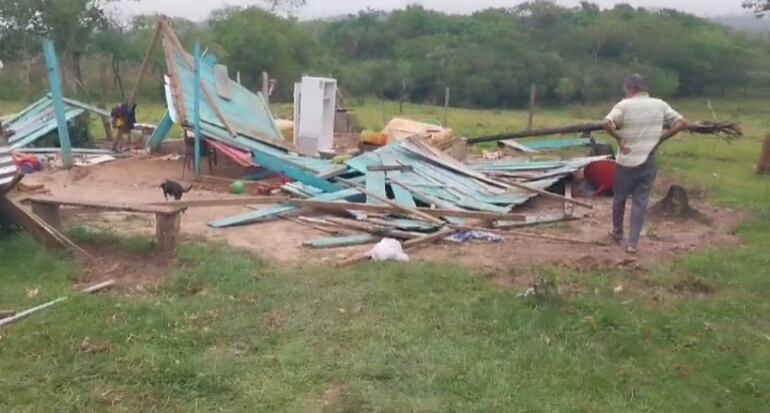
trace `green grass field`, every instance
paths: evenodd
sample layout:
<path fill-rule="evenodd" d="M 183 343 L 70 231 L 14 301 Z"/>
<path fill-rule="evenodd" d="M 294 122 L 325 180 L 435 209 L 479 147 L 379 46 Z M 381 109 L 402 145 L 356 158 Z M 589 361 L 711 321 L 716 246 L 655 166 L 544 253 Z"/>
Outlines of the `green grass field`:
<path fill-rule="evenodd" d="M 760 101 L 716 101 L 714 107 L 720 119 L 740 120 L 748 136 L 732 146 L 718 139 L 683 135 L 664 148 L 660 158 L 668 176 L 692 188 L 702 188 L 713 201 L 745 212 L 748 220 L 737 230 L 745 242 L 740 246 L 701 252 L 658 265 L 643 274 L 611 269 L 581 274 L 551 267 L 530 269 L 558 287 L 528 298 L 516 297 L 520 291 L 498 289 L 473 270 L 448 263 L 369 264 L 342 271 L 315 262 L 289 268 L 222 245 L 188 244 L 178 250 L 179 267 L 157 291 L 143 295 L 79 296 L 0 331 L 0 412 L 203 412 L 207 411 L 332 412 L 765 412 L 770 410 L 770 179 L 753 174 L 763 137 L 770 128 L 770 108 Z M 47 254 L 24 235 L 0 240 L 0 309 L 29 307 L 69 292 L 78 268 L 69 257 Z M 467 137 L 522 128 L 527 118 L 523 112 L 450 110 L 448 124 Z M 538 127 L 600 119 L 607 107 L 542 110 L 535 119 Z M 146 241 L 75 231 L 77 242 L 119 242 L 141 259 L 150 247 Z M 380 102 L 365 102 L 355 108 L 366 128 L 378 128 L 384 124 Z M 692 121 L 712 118 L 705 102 L 689 101 L 674 103 Z M 408 104 L 404 114 L 415 119 L 442 119 L 442 109 Z M 683 283 L 698 283 L 714 290 L 710 295 L 674 292 Z M 162 116 L 162 107 L 144 107 L 148 122 Z M 617 295 L 612 292 L 617 284 L 642 286 Z M 386 104 L 385 120 L 396 114 L 397 104 Z M 560 294 L 558 286 L 569 287 L 570 294 Z M 11 107 L 0 103 L 0 113 Z M 280 116 L 287 107 L 275 107 Z"/>

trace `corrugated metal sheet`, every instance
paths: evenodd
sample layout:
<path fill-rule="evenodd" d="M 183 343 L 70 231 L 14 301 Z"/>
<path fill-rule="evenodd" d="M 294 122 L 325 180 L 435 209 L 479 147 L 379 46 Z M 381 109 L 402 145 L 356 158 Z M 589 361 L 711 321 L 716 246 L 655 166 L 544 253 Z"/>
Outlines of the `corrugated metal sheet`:
<path fill-rule="evenodd" d="M 4 123 L 4 128 L 14 131 L 14 135 L 9 140 L 10 148 L 17 149 L 30 145 L 42 137 L 52 132 L 57 129 L 57 122 L 52 99 L 48 95 L 37 101 L 20 112 L 14 115 Z M 70 99 L 64 99 L 65 105 L 65 118 L 68 122 L 88 111 L 103 115 L 108 114 L 100 109 L 78 101 Z"/>

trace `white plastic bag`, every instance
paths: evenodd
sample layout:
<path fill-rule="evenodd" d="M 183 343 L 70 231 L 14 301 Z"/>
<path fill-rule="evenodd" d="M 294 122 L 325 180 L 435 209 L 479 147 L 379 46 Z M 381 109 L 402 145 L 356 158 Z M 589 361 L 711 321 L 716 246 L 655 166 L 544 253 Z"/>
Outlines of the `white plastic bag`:
<path fill-rule="evenodd" d="M 373 261 L 381 261 L 394 260 L 404 262 L 409 261 L 409 256 L 403 251 L 401 243 L 397 240 L 389 238 L 385 238 L 374 246 L 370 252 L 371 257 Z"/>

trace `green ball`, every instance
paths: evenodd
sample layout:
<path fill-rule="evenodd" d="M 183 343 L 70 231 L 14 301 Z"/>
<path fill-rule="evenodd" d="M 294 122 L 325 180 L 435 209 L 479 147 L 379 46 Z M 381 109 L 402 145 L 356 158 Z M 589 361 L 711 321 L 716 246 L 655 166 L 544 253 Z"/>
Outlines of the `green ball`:
<path fill-rule="evenodd" d="M 245 183 L 239 180 L 234 182 L 233 182 L 231 186 L 231 191 L 236 194 L 242 194 L 245 192 L 246 188 Z"/>

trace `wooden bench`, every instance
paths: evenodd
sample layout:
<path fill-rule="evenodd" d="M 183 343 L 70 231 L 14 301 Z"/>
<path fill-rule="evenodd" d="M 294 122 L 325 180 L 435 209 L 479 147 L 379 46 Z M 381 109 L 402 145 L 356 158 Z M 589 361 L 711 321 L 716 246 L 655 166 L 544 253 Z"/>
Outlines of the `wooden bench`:
<path fill-rule="evenodd" d="M 76 207 L 106 211 L 112 211 L 156 214 L 156 235 L 160 247 L 165 250 L 172 250 L 176 247 L 179 236 L 181 224 L 181 214 L 187 208 L 178 206 L 155 206 L 81 200 L 72 198 L 67 198 L 43 196 L 34 196 L 26 199 L 31 205 L 33 213 L 40 217 L 50 225 L 57 228 L 61 226 L 60 210 L 62 206 L 71 207 Z"/>

